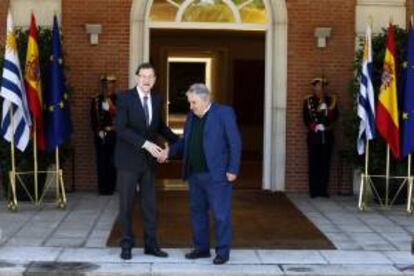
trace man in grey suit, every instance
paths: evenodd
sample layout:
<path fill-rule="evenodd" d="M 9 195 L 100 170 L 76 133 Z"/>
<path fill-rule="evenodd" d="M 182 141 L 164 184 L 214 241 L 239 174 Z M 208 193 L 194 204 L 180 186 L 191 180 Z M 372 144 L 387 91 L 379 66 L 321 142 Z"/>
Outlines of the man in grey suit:
<path fill-rule="evenodd" d="M 161 117 L 162 104 L 158 96 L 150 91 L 156 82 L 156 75 L 153 66 L 147 62 L 139 66 L 136 72 L 137 86 L 118 95 L 117 104 L 116 127 L 118 137 L 115 152 L 115 165 L 117 169 L 117 185 L 119 189 L 120 197 L 119 221 L 121 226 L 122 239 L 120 244 L 122 248 L 120 258 L 125 259 L 132 259 L 131 251 L 134 239 L 132 232 L 132 214 L 135 191 L 138 183 L 139 187 L 140 206 L 144 229 L 144 254 L 160 257 L 168 257 L 167 253 L 161 250 L 156 240 L 156 189 L 154 181 L 155 177 L 154 173 L 156 161 L 161 156 L 162 150 L 155 142 L 158 136 L 162 136 L 171 143 L 179 138 L 166 126 Z"/>

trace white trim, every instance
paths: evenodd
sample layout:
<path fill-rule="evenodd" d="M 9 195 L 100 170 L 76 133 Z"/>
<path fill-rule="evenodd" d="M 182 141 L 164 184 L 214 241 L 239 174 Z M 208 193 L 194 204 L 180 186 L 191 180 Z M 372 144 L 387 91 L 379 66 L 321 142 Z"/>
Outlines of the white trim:
<path fill-rule="evenodd" d="M 170 57 L 166 57 L 168 58 L 167 63 L 167 87 L 166 91 L 167 95 L 167 101 L 168 101 L 166 113 L 167 125 L 169 125 L 169 116 L 170 92 L 169 88 L 170 86 L 170 62 L 193 63 L 204 63 L 205 65 L 205 82 L 206 86 L 207 86 L 211 92 L 212 87 L 211 79 L 212 71 L 212 58 L 210 57 L 206 58 L 196 57 L 186 57 L 176 56 L 172 56 Z M 183 128 L 175 128 L 174 127 L 173 132 L 179 135 L 183 135 Z"/>
<path fill-rule="evenodd" d="M 231 9 L 236 20 L 236 24 L 237 23 L 241 24 L 242 22 L 239 10 L 235 4 L 230 0 L 222 0 L 223 2 L 227 4 L 230 9 Z"/>
<path fill-rule="evenodd" d="M 168 71 L 169 69 L 169 63 L 171 62 L 192 63 L 204 63 L 205 65 L 205 82 L 206 86 L 210 89 L 211 92 L 212 87 L 211 80 L 212 70 L 211 72 L 212 66 L 212 58 L 186 57 L 174 56 L 170 56 L 172 57 L 168 57 L 168 63 L 167 61 L 168 67 Z M 169 80 L 168 78 L 167 86 L 167 98 L 169 101 L 169 92 L 168 88 L 169 86 Z M 169 77 L 169 71 L 168 73 L 168 77 Z"/>
<path fill-rule="evenodd" d="M 194 0 L 185 0 L 181 5 L 178 10 L 176 14 L 175 22 L 176 20 L 176 22 L 180 22 L 182 21 L 182 17 L 184 13 L 187 8 L 193 1 Z"/>
<path fill-rule="evenodd" d="M 248 24 L 226 23 L 220 23 L 198 22 L 163 22 L 157 21 L 159 22 L 148 22 L 147 25 L 149 28 L 176 29 L 209 29 L 232 30 L 253 30 L 264 31 L 269 28 L 267 24 Z"/>
<path fill-rule="evenodd" d="M 141 46 L 144 44 L 140 44 L 140 41 L 144 41 L 144 23 L 146 7 L 147 1 L 137 0 L 132 1 L 130 16 L 130 27 L 129 50 L 129 79 L 128 83 L 130 88 L 136 85 L 135 76 L 135 71 L 138 65 L 143 62 L 144 58 L 144 47 Z M 150 4 L 152 4 L 152 0 L 149 0 Z"/>
<path fill-rule="evenodd" d="M 240 10 L 244 8 L 244 7 L 252 3 L 254 0 L 247 0 L 238 6 L 236 7 Z"/>
<path fill-rule="evenodd" d="M 262 188 L 266 190 L 271 190 L 272 156 L 272 152 L 271 148 L 272 142 L 272 96 L 273 92 L 272 87 L 273 83 L 272 78 L 272 61 L 272 57 L 273 53 L 272 48 L 273 43 L 272 39 L 273 35 L 272 28 L 266 33 L 265 66 L 265 78 L 264 113 L 264 119 L 263 148 L 263 157 L 262 180 Z"/>
<path fill-rule="evenodd" d="M 285 191 L 286 153 L 286 131 L 287 109 L 287 78 L 288 34 L 288 18 L 286 0 L 271 0 L 272 5 L 271 9 L 273 13 L 272 17 L 274 20 L 272 24 L 273 35 L 272 40 L 273 40 L 272 70 L 273 81 L 272 86 L 272 129 L 271 143 L 272 145 L 271 156 L 272 160 L 271 165 L 272 170 L 271 175 L 270 190 L 275 191 Z"/>
<path fill-rule="evenodd" d="M 357 3 L 357 5 L 371 6 L 384 6 L 401 7 L 405 7 L 406 3 L 406 0 L 358 0 Z"/>
<path fill-rule="evenodd" d="M 186 9 L 195 1 L 193 0 L 185 0 L 181 5 L 178 10 L 176 16 L 175 21 L 178 22 L 182 22 L 182 18 Z M 242 23 L 241 21 L 241 17 L 238 9 L 236 5 L 230 0 L 222 0 L 231 10 L 236 21 L 236 23 Z"/>
<path fill-rule="evenodd" d="M 166 1 L 177 8 L 181 7 L 180 6 L 180 5 L 175 2 L 171 0 L 166 0 Z"/>

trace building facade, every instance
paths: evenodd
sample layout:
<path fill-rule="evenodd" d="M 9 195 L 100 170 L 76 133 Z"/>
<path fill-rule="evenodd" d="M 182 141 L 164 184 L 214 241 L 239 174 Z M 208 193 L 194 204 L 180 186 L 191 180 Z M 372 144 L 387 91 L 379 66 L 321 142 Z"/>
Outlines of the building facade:
<path fill-rule="evenodd" d="M 99 79 L 101 74 L 113 74 L 117 76 L 119 89 L 125 89 L 134 85 L 134 72 L 139 62 L 150 61 L 155 64 L 159 73 L 157 90 L 169 100 L 165 91 L 170 89 L 170 64 L 185 57 L 188 62 L 196 60 L 210 64 L 208 68 L 212 89 L 218 101 L 235 105 L 242 122 L 241 127 L 246 155 L 259 162 L 258 175 L 260 184 L 255 187 L 279 191 L 307 191 L 307 168 L 306 129 L 302 121 L 302 110 L 303 98 L 311 92 L 310 80 L 322 74 L 329 80 L 329 91 L 337 95 L 341 110 L 351 109 L 353 103 L 348 94 L 348 85 L 353 76 L 352 66 L 358 37 L 363 34 L 367 22 L 372 18 L 374 32 L 386 26 L 391 18 L 395 24 L 405 27 L 410 16 L 414 11 L 414 0 L 322 0 L 318 1 L 302 0 L 278 0 L 246 1 L 176 0 L 1 0 L 0 5 L 0 46 L 4 45 L 7 9 L 11 9 L 17 26 L 29 26 L 29 13 L 33 10 L 40 25 L 51 25 L 53 13 L 59 15 L 62 31 L 66 65 L 70 68 L 66 76 L 73 87 L 72 104 L 74 159 L 65 164 L 65 177 L 69 187 L 74 178 L 77 190 L 95 190 L 96 184 L 93 138 L 89 123 L 90 98 L 98 92 L 100 87 Z M 352 169 L 339 157 L 344 145 L 343 129 L 339 120 L 336 130 L 337 141 L 334 152 L 330 186 L 331 191 L 346 192 L 350 190 L 352 179 Z M 197 20 L 194 9 L 197 4 L 213 5 L 218 3 L 225 7 L 234 18 L 227 20 L 217 16 L 204 20 Z M 92 44 L 85 24 L 99 24 L 102 30 L 98 37 L 98 44 Z M 324 48 L 319 45 L 316 35 L 323 28 L 331 28 Z M 249 19 L 243 9 L 259 2 L 257 19 Z M 170 116 L 167 109 L 166 120 Z"/>

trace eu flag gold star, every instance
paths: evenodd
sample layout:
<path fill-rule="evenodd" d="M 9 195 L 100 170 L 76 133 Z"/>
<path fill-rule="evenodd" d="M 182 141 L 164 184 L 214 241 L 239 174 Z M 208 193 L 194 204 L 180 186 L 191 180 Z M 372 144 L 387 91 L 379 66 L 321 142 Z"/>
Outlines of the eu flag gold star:
<path fill-rule="evenodd" d="M 402 119 L 404 120 L 408 120 L 408 113 L 404 112 L 402 114 Z"/>

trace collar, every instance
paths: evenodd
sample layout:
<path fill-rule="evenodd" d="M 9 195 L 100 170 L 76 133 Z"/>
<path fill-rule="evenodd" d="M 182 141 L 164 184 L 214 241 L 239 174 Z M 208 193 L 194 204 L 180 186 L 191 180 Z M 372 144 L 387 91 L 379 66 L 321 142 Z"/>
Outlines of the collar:
<path fill-rule="evenodd" d="M 150 92 L 147 94 L 145 94 L 137 85 L 136 89 L 141 100 L 143 102 L 144 97 L 147 96 L 149 101 L 151 100 L 151 92 Z"/>

